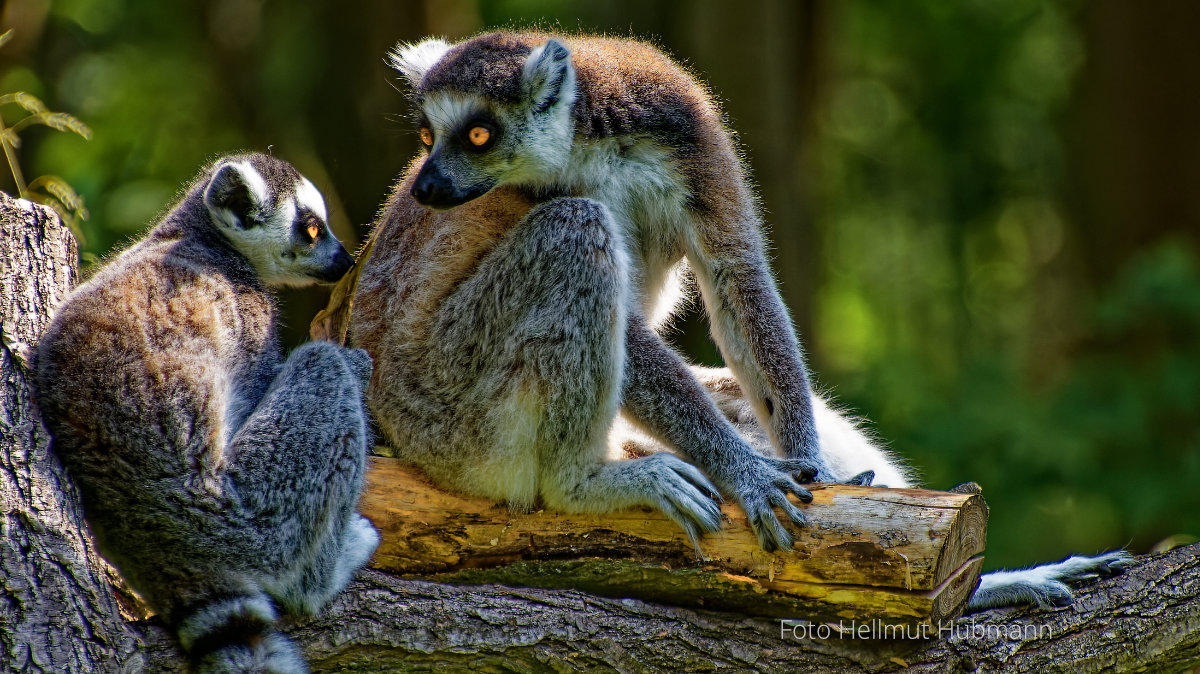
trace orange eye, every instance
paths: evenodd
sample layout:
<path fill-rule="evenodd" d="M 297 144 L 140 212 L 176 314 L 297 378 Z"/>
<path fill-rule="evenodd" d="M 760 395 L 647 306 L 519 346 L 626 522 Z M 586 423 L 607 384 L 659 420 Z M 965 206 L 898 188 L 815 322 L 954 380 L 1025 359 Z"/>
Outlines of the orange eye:
<path fill-rule="evenodd" d="M 311 239 L 315 241 L 317 237 L 320 232 L 319 226 L 315 224 L 310 224 L 307 228 L 307 232 Z"/>
<path fill-rule="evenodd" d="M 419 131 L 421 142 L 428 147 L 433 146 L 434 139 L 432 131 L 426 127 L 422 127 Z"/>
<path fill-rule="evenodd" d="M 468 132 L 468 138 L 471 143 L 477 147 L 482 146 L 490 140 L 491 133 L 487 128 L 480 126 L 474 126 Z"/>

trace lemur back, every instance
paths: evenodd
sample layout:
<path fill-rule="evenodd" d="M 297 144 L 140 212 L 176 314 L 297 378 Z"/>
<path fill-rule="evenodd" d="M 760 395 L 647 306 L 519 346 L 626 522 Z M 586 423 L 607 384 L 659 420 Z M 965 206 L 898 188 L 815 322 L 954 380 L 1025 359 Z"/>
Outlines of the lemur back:
<path fill-rule="evenodd" d="M 202 671 L 303 671 L 307 668 L 295 648 L 271 628 L 279 613 L 313 613 L 339 591 L 375 548 L 377 534 L 355 510 L 370 436 L 361 397 L 371 368 L 367 354 L 326 343 L 305 344 L 284 361 L 278 344 L 275 301 L 268 284 L 304 285 L 341 276 L 353 261 L 327 227 L 321 195 L 290 164 L 262 154 L 226 157 L 208 167 L 148 236 L 109 262 L 68 297 L 37 346 L 38 399 L 59 456 L 80 488 L 86 515 L 100 550 L 175 632 L 195 667 Z"/>

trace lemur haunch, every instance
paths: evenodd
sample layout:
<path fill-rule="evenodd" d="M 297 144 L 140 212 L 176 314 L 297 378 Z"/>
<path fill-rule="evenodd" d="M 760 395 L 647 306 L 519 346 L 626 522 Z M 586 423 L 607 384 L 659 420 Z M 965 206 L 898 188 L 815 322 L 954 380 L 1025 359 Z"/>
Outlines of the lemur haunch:
<path fill-rule="evenodd" d="M 111 261 L 66 299 L 39 344 L 36 359 L 39 404 L 53 437 L 53 447 L 80 488 L 86 515 L 100 550 L 173 630 L 196 670 L 210 672 L 300 672 L 308 669 L 295 646 L 272 628 L 279 612 L 313 614 L 343 588 L 376 548 L 379 535 L 356 510 L 370 438 L 363 397 L 372 366 L 367 353 L 324 342 L 305 343 L 284 360 L 277 340 L 275 299 L 267 286 L 335 281 L 349 269 L 353 260 L 327 227 L 324 201 L 314 186 L 288 163 L 264 154 L 226 156 L 208 167 L 146 237 Z"/>
<path fill-rule="evenodd" d="M 693 536 L 720 525 L 707 479 L 662 446 L 678 449 L 740 500 L 765 548 L 787 547 L 791 540 L 771 509 L 779 506 L 796 522 L 804 518 L 785 493 L 808 496 L 790 474 L 815 467 L 818 480 L 877 481 L 897 488 L 911 485 L 907 470 L 849 420 L 809 393 L 803 358 L 765 262 L 759 217 L 740 162 L 713 102 L 699 84 L 654 48 L 629 40 L 495 32 L 453 46 L 436 39 L 398 48 L 391 60 L 411 84 L 427 154 L 413 163 L 380 214 L 373 252 L 364 264 L 352 318 L 352 339 L 373 354 L 377 368 L 367 397 L 384 434 L 397 451 L 445 485 L 526 507 L 537 501 L 562 510 L 604 512 L 635 504 L 658 506 Z M 985 577 L 972 608 L 1024 600 L 1048 604 L 1071 598 L 1063 582 L 1118 569 L 1129 557 L 1117 553 Z M 689 367 L 656 333 L 686 294 L 680 289 L 689 267 L 698 279 L 715 339 L 732 370 Z M 746 440 L 768 453 L 779 451 L 792 460 L 763 457 Z"/>

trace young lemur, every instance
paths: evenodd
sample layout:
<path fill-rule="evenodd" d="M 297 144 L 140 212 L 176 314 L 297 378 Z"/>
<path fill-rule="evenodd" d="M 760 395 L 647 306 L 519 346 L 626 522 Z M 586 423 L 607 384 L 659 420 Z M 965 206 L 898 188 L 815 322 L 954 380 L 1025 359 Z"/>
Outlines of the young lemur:
<path fill-rule="evenodd" d="M 659 507 L 694 537 L 720 526 L 711 483 L 689 464 L 656 448 L 674 447 L 741 502 L 764 548 L 789 547 L 791 538 L 772 510 L 779 507 L 797 524 L 805 518 L 786 496 L 811 497 L 792 477 L 910 486 L 907 470 L 819 397 L 812 397 L 799 345 L 768 269 L 755 199 L 716 106 L 700 84 L 654 48 L 629 40 L 504 32 L 483 35 L 453 46 L 436 39 L 398 48 L 391 61 L 410 83 L 426 154 L 412 164 L 381 213 L 372 254 L 363 266 L 351 327 L 353 341 L 370 352 L 377 363 L 367 400 L 394 450 L 447 486 L 526 507 L 538 501 L 560 510 L 604 512 L 637 504 Z M 682 281 L 693 273 L 728 370 L 690 367 L 656 333 L 683 299 Z M 976 596 L 985 603 L 1034 590 L 1034 601 L 1061 596 L 1059 579 L 1103 570 L 1112 559 L 1096 558 L 1015 580 Z M 739 429 L 773 455 L 754 451 Z M 651 436 L 633 443 L 628 426 Z M 620 452 L 640 458 L 614 461 Z"/>
<path fill-rule="evenodd" d="M 278 343 L 273 286 L 335 281 L 351 267 L 352 259 L 327 226 L 324 201 L 314 186 L 288 163 L 264 154 L 223 157 L 208 167 L 145 238 L 112 260 L 68 297 L 39 343 L 36 359 L 39 404 L 53 437 L 53 447 L 80 488 L 85 512 L 101 552 L 175 632 L 194 669 L 207 672 L 302 672 L 307 668 L 297 648 L 273 629 L 278 613 L 314 614 L 344 587 L 377 547 L 378 534 L 356 510 L 370 438 L 363 396 L 373 366 L 367 353 L 324 342 L 305 343 L 284 360 Z"/>

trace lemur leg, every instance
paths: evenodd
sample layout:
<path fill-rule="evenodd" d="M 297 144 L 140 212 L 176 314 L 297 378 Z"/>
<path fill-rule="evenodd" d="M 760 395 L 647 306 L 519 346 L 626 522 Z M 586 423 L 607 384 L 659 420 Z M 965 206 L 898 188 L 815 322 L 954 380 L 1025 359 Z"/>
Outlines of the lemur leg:
<path fill-rule="evenodd" d="M 754 209 L 746 198 L 735 204 L 705 204 L 718 216 L 698 219 L 695 234 L 686 242 L 689 265 L 695 273 L 710 323 L 711 334 L 727 365 L 734 373 L 746 393 L 746 398 L 774 444 L 785 457 L 807 460 L 819 469 L 816 480 L 825 481 L 833 479 L 820 454 L 819 440 L 813 417 L 808 373 L 793 326 L 770 273 L 763 247 L 760 222 L 746 215 Z"/>
<path fill-rule="evenodd" d="M 626 353 L 626 376 L 623 400 L 625 412 L 653 435 L 672 445 L 702 467 L 724 491 L 735 496 L 745 511 L 764 549 L 770 551 L 778 548 L 791 549 L 792 537 L 779 521 L 772 507 L 781 508 L 794 523 L 805 523 L 802 511 L 788 500 L 787 493 L 797 494 L 805 503 L 812 500 L 811 494 L 797 483 L 792 475 L 803 474 L 810 479 L 816 470 L 805 460 L 777 458 L 761 454 L 747 444 L 718 409 L 682 358 L 647 326 L 642 316 L 630 315 L 628 322 Z"/>
<path fill-rule="evenodd" d="M 370 557 L 378 543 L 378 535 L 355 510 L 362 485 L 369 439 L 361 395 L 370 376 L 371 361 L 364 351 L 345 349 L 328 342 L 311 342 L 296 349 L 281 368 L 261 402 L 235 435 L 227 453 L 229 478 L 240 498 L 239 505 L 254 535 L 278 539 L 258 549 L 292 553 L 278 559 L 263 559 L 261 568 L 267 576 L 261 580 L 264 589 L 289 612 L 313 614 L 343 587 L 352 573 Z"/>
<path fill-rule="evenodd" d="M 454 357 L 475 376 L 470 384 L 483 407 L 505 411 L 491 426 L 487 462 L 494 459 L 514 463 L 536 455 L 537 491 L 546 506 L 564 511 L 602 513 L 637 505 L 653 506 L 663 511 L 693 537 L 719 528 L 722 514 L 713 499 L 718 490 L 697 468 L 668 453 L 633 460 L 606 462 L 608 435 L 616 415 L 624 366 L 628 264 L 607 210 L 596 201 L 562 197 L 539 205 L 482 260 L 478 269 L 441 308 L 434 339 L 447 354 L 435 354 L 436 359 Z M 508 498 L 518 506 L 528 505 L 526 497 L 517 492 Z M 509 464 L 493 471 L 514 470 Z"/>
<path fill-rule="evenodd" d="M 862 421 L 844 413 L 832 406 L 830 400 L 815 393 L 812 397 L 813 415 L 824 463 L 829 467 L 831 480 L 841 483 L 906 488 L 915 484 L 908 467 L 878 442 L 864 426 Z M 728 368 L 716 368 L 692 365 L 691 372 L 707 390 L 719 409 L 735 426 L 740 434 L 756 449 L 762 453 L 772 453 L 770 443 L 744 394 L 740 384 Z"/>

